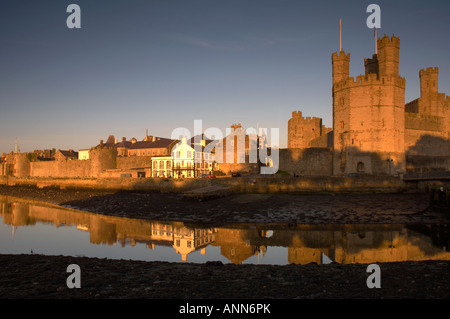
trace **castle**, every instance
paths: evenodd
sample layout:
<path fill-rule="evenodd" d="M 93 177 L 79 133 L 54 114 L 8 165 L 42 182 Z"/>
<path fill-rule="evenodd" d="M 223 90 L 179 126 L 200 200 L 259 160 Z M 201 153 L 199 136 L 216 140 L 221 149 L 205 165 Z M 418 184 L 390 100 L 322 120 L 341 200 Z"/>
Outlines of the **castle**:
<path fill-rule="evenodd" d="M 420 70 L 420 97 L 405 104 L 405 92 L 406 80 L 399 73 L 400 40 L 397 36 L 378 38 L 376 54 L 364 60 L 365 74 L 350 78 L 350 53 L 341 50 L 332 54 L 332 106 L 333 128 L 327 128 L 318 117 L 303 117 L 302 112 L 296 110 L 288 122 L 288 148 L 279 149 L 279 171 L 306 176 L 344 176 L 349 174 L 396 175 L 413 172 L 450 171 L 450 97 L 438 91 L 438 68 L 428 68 Z M 216 146 L 224 152 L 213 155 L 225 159 L 217 167 L 205 162 L 195 164 L 192 156 L 195 151 L 192 140 L 187 153 L 189 160 L 181 157 L 175 160 L 170 157 L 171 150 L 178 141 L 146 135 L 143 141 L 139 142 L 134 138 L 127 142 L 124 137 L 120 143 L 112 135 L 107 141 L 89 150 L 79 150 L 79 160 L 70 160 L 69 153 L 60 151 L 54 157 L 55 161 L 43 161 L 41 154 L 8 153 L 0 164 L 0 176 L 33 177 L 143 177 L 174 176 L 175 171 L 186 171 L 185 176 L 197 177 L 217 169 L 230 175 L 235 171 L 246 172 L 250 174 L 259 173 L 259 165 L 271 165 L 267 160 L 255 163 L 248 161 L 252 157 L 259 158 L 258 152 L 250 152 L 258 139 L 247 136 L 245 131 L 239 124 L 232 126 L 231 140 L 220 140 Z M 245 141 L 243 149 L 237 148 L 239 138 Z M 178 160 L 187 167 L 174 168 Z M 201 154 L 207 142 L 202 140 L 201 151 L 196 153 Z"/>
<path fill-rule="evenodd" d="M 331 164 L 332 175 L 343 175 L 353 173 L 382 174 L 395 175 L 399 173 L 450 169 L 450 97 L 438 92 L 438 68 L 429 68 L 420 70 L 420 98 L 405 104 L 405 87 L 406 81 L 399 73 L 399 60 L 400 40 L 397 36 L 385 37 L 377 39 L 377 53 L 364 60 L 365 74 L 354 78 L 349 75 L 350 54 L 342 50 L 332 54 L 332 102 L 333 130 L 326 128 L 320 118 L 303 118 L 300 112 L 294 112 L 288 124 L 288 148 L 328 148 L 332 151 Z"/>

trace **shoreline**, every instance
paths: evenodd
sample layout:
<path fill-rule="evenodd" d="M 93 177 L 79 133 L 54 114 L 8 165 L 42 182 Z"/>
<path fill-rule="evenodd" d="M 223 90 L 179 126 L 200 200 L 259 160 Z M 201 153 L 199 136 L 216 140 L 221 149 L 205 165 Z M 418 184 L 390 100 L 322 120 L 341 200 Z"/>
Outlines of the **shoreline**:
<path fill-rule="evenodd" d="M 183 197 L 181 194 L 137 191 L 127 191 L 69 188 L 61 189 L 53 187 L 40 188 L 32 186 L 10 186 L 0 185 L 0 195 L 16 197 L 44 202 L 63 207 L 112 216 L 161 221 L 174 221 L 221 225 L 231 223 L 269 223 L 306 224 L 389 224 L 450 223 L 450 215 L 430 209 L 428 193 L 394 193 L 372 194 L 361 193 L 325 194 L 256 194 L 252 193 L 232 194 L 207 200 L 200 200 Z"/>
<path fill-rule="evenodd" d="M 423 298 L 442 299 L 448 298 L 450 291 L 449 261 L 419 261 L 379 263 L 382 273 L 382 289 L 367 289 L 366 281 L 368 276 L 366 264 L 336 264 L 278 265 L 224 264 L 220 262 L 190 263 L 121 260 L 84 257 L 0 254 L 0 296 L 5 299 L 15 298 L 54 299 L 223 299 L 369 299 Z M 104 190 L 40 188 L 33 187 L 0 185 L 0 195 L 10 196 L 109 215 L 133 218 L 156 219 L 211 224 L 256 222 L 269 223 L 309 223 L 313 224 L 334 223 L 412 224 L 419 223 L 449 223 L 449 218 L 442 214 L 428 211 L 427 194 L 349 194 L 327 195 L 247 194 L 234 195 L 206 201 L 186 200 L 176 194 L 169 194 Z M 78 264 L 82 270 L 82 289 L 67 289 L 67 266 L 73 263 Z"/>
<path fill-rule="evenodd" d="M 375 299 L 447 299 L 450 292 L 450 276 L 448 272 L 450 261 L 434 261 L 379 263 L 381 275 L 381 288 L 368 288 L 367 279 L 369 275 L 366 264 L 338 264 L 318 265 L 314 263 L 305 265 L 255 265 L 247 264 L 237 265 L 218 262 L 208 262 L 204 264 L 137 261 L 61 256 L 25 255 L 6 255 L 0 255 L 0 295 L 4 299 L 18 298 L 45 299 L 220 299 Z M 68 277 L 67 266 L 75 263 L 80 267 L 81 279 L 81 289 L 68 289 L 66 282 Z"/>

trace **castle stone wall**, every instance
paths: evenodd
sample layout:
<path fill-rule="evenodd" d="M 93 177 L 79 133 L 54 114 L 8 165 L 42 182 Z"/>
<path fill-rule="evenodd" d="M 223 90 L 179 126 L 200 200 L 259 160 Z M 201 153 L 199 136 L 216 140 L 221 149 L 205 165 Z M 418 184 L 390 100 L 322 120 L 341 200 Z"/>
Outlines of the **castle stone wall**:
<path fill-rule="evenodd" d="M 333 140 L 334 153 L 333 166 L 333 174 L 338 175 L 362 171 L 373 174 L 395 174 L 397 170 L 403 170 L 405 163 L 404 150 L 405 128 L 404 102 L 405 84 L 405 79 L 398 75 L 398 69 L 400 40 L 394 36 L 390 38 L 386 36 L 378 40 L 379 54 L 371 59 L 365 59 L 365 75 L 354 77 L 333 77 Z M 341 73 L 342 64 L 341 59 L 335 52 L 332 56 L 333 68 L 333 74 Z M 384 168 L 383 160 L 395 166 L 395 170 Z M 340 56 L 345 56 L 342 51 Z M 378 72 L 376 65 L 378 61 Z"/>
<path fill-rule="evenodd" d="M 294 174 L 305 176 L 328 176 L 332 175 L 332 150 L 329 148 L 317 148 L 295 149 L 288 148 L 279 150 L 279 170 Z"/>
<path fill-rule="evenodd" d="M 328 147 L 327 142 L 327 134 L 333 129 L 325 127 L 322 123 L 322 119 L 315 117 L 303 117 L 302 112 L 298 111 L 292 112 L 292 118 L 288 122 L 288 148 L 296 148 L 319 147 Z"/>
<path fill-rule="evenodd" d="M 450 156 L 432 156 L 410 155 L 406 155 L 406 171 L 409 173 L 415 173 L 420 172 L 418 173 L 437 171 L 450 171 Z"/>

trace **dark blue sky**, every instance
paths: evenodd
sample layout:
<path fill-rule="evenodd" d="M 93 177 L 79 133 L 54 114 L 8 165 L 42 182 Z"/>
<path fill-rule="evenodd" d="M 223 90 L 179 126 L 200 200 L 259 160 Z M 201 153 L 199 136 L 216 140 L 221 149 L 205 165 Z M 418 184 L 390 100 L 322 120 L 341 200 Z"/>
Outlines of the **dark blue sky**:
<path fill-rule="evenodd" d="M 343 49 L 351 54 L 351 77 L 364 73 L 363 59 L 374 54 L 373 30 L 366 27 L 366 7 L 373 2 L 381 6 L 381 27 L 378 36 L 395 34 L 401 38 L 400 61 L 400 74 L 406 78 L 406 102 L 419 97 L 419 69 L 431 66 L 440 67 L 439 91 L 450 94 L 450 46 L 449 1 L 372 1 L 350 0 L 335 1 L 263 0 L 126 0 L 119 1 L 107 0 L 36 1 L 2 0 L 0 15 L 0 152 L 11 152 L 16 138 L 22 151 L 44 148 L 78 149 L 91 147 L 110 134 L 120 137 L 143 139 L 147 128 L 152 135 L 168 137 L 176 127 L 186 127 L 192 131 L 195 118 L 203 120 L 203 128 L 216 127 L 223 131 L 233 123 L 241 123 L 245 127 L 276 127 L 280 129 L 280 147 L 286 147 L 287 123 L 293 110 L 301 110 L 305 116 L 323 117 L 325 125 L 331 127 L 331 54 L 339 49 L 339 18 L 343 25 Z M 68 29 L 66 7 L 74 2 L 81 7 L 81 29 Z"/>

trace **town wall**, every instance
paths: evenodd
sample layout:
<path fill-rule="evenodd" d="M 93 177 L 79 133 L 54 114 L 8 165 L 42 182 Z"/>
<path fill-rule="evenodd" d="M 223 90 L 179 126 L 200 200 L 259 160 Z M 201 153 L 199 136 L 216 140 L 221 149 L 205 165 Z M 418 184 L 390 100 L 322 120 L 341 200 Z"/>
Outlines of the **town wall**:
<path fill-rule="evenodd" d="M 112 169 L 116 168 L 116 156 L 117 152 L 113 149 L 103 148 L 105 149 L 95 149 L 91 151 L 91 159 L 85 160 L 78 160 L 62 159 L 51 161 L 30 161 L 25 153 L 8 154 L 6 162 L 1 164 L 1 176 L 28 177 L 76 178 L 97 177 L 104 171 L 108 169 Z"/>
<path fill-rule="evenodd" d="M 90 153 L 91 165 L 91 175 L 95 177 L 100 176 L 101 173 L 107 169 L 113 169 L 117 167 L 116 159 L 117 157 L 117 150 L 114 148 L 109 148 L 105 147 L 105 148 L 99 147 L 101 148 L 92 149 Z"/>
<path fill-rule="evenodd" d="M 93 177 L 92 172 L 92 160 L 74 160 L 52 161 L 30 162 L 30 177 L 53 177 L 57 178 L 66 177 L 77 177 L 81 178 L 86 177 Z"/>
<path fill-rule="evenodd" d="M 30 172 L 30 162 L 28 158 L 27 158 L 25 154 L 19 154 L 19 155 L 15 157 L 14 166 L 14 175 L 18 177 L 25 177 L 29 176 Z"/>

